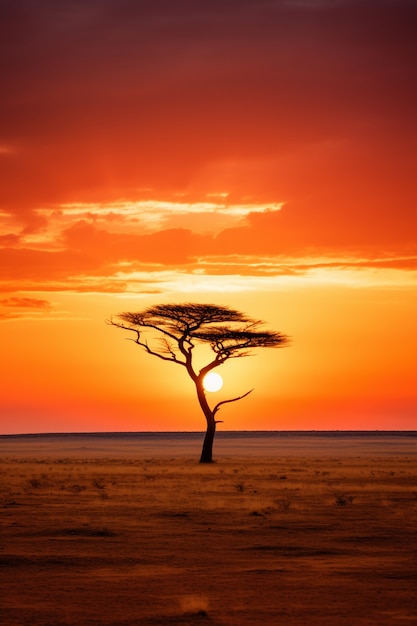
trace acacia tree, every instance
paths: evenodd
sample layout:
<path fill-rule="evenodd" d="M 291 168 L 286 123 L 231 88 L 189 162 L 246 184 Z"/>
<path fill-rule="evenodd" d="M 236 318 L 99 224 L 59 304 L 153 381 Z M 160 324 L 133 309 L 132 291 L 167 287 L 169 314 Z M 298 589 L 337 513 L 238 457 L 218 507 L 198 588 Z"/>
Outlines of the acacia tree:
<path fill-rule="evenodd" d="M 132 332 L 135 336 L 130 339 L 145 350 L 148 354 L 173 363 L 184 368 L 195 385 L 198 400 L 205 417 L 207 425 L 200 461 L 202 463 L 212 463 L 212 451 L 217 422 L 216 415 L 222 405 L 239 400 L 247 396 L 253 389 L 240 396 L 218 402 L 212 409 L 209 405 L 203 383 L 204 378 L 208 373 L 232 358 L 240 358 L 248 355 L 251 349 L 261 347 L 281 347 L 288 344 L 288 337 L 282 333 L 260 329 L 262 321 L 252 319 L 240 312 L 224 306 L 208 304 L 184 303 L 186 304 L 164 304 L 150 307 L 141 312 L 127 312 L 118 314 L 115 319 L 107 321 L 110 325 Z M 195 347 L 199 344 L 209 345 L 213 353 L 210 361 L 200 369 L 196 369 L 195 360 Z"/>

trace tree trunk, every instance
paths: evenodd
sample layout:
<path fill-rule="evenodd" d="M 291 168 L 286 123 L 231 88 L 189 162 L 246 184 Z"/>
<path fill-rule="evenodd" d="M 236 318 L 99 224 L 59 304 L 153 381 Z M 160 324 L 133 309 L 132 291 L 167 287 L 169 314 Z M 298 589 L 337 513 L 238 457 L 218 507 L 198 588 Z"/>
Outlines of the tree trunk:
<path fill-rule="evenodd" d="M 200 406 L 206 419 L 207 427 L 202 449 L 200 460 L 200 463 L 210 463 L 213 461 L 212 456 L 213 444 L 216 428 L 216 423 L 213 412 L 210 408 L 208 404 L 202 382 L 203 376 L 201 375 L 195 378 L 194 382 L 195 382 L 197 394 Z"/>
<path fill-rule="evenodd" d="M 207 418 L 207 428 L 203 444 L 202 451 L 200 459 L 200 463 L 210 463 L 213 461 L 212 456 L 212 452 L 215 432 L 216 428 L 216 424 L 213 416 L 211 416 L 211 420 Z"/>

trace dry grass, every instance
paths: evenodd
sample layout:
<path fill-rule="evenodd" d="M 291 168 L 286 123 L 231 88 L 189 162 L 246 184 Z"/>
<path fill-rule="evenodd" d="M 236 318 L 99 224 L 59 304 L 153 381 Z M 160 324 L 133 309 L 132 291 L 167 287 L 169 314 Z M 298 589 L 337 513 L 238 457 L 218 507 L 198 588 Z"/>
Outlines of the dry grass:
<path fill-rule="evenodd" d="M 121 626 L 169 624 L 253 625 L 258 624 L 367 626 L 417 623 L 415 587 L 415 523 L 417 508 L 416 465 L 412 456 L 310 458 L 294 456 L 283 459 L 225 457 L 218 463 L 205 467 L 188 458 L 145 459 L 126 454 L 104 457 L 46 455 L 4 457 L 0 462 L 0 573 L 0 609 L 3 622 L 9 626 L 59 626 L 80 625 Z"/>

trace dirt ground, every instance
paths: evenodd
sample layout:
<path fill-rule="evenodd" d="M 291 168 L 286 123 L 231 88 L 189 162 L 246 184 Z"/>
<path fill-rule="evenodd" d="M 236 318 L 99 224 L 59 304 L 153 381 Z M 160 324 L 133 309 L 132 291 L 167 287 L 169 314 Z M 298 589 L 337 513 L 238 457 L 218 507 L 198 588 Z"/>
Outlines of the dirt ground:
<path fill-rule="evenodd" d="M 417 470 L 415 453 L 391 448 L 389 441 L 360 455 L 353 444 L 341 454 L 296 452 L 270 457 L 265 454 L 242 456 L 224 446 L 215 464 L 200 466 L 194 456 L 147 456 L 129 447 L 111 446 L 101 451 L 59 448 L 48 442 L 39 450 L 31 444 L 17 449 L 11 441 L 0 444 L 0 622 L 6 626 L 122 626 L 191 625 L 380 626 L 417 624 L 416 546 Z"/>

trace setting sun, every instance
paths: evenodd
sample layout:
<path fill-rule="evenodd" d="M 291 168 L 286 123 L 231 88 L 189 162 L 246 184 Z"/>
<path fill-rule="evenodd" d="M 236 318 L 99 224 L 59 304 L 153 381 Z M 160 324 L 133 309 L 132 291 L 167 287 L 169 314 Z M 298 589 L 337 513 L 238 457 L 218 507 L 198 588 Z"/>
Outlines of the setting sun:
<path fill-rule="evenodd" d="M 203 382 L 204 390 L 211 392 L 217 392 L 222 388 L 223 384 L 223 380 L 220 374 L 213 372 L 209 372 L 204 378 Z"/>

